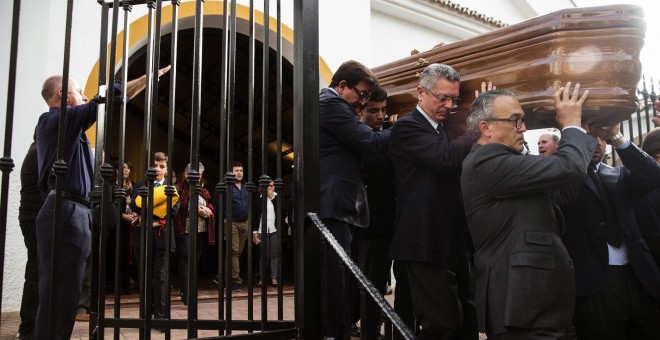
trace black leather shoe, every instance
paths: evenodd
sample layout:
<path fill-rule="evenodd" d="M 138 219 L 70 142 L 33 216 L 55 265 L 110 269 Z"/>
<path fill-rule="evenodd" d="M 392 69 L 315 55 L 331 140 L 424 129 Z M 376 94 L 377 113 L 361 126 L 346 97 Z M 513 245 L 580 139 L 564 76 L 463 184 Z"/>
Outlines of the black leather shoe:
<path fill-rule="evenodd" d="M 350 336 L 353 337 L 360 337 L 360 330 L 356 323 L 352 323 L 354 324 L 351 324 Z"/>
<path fill-rule="evenodd" d="M 28 333 L 27 334 L 18 332 L 15 337 L 15 339 L 20 340 L 33 340 L 33 334 L 32 332 Z"/>

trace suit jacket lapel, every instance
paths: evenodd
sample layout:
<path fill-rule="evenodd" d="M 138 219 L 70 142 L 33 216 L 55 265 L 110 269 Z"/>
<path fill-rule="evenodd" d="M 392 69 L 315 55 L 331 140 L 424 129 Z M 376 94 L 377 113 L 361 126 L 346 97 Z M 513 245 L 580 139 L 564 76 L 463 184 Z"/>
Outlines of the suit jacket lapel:
<path fill-rule="evenodd" d="M 447 138 L 447 134 L 446 133 L 442 127 L 440 128 L 444 132 L 441 132 L 435 129 L 422 113 L 416 108 L 415 108 L 412 113 L 414 118 L 417 120 L 426 127 L 429 132 L 433 132 L 434 133 L 439 134 L 444 137 L 442 138 Z"/>
<path fill-rule="evenodd" d="M 619 172 L 618 168 L 611 167 L 603 163 L 601 163 L 598 169 L 597 173 L 606 192 L 606 194 L 616 194 L 608 189 L 608 182 L 617 181 L 619 176 Z M 590 174 L 588 172 L 583 182 L 592 192 L 598 199 L 599 202 L 603 208 L 606 208 L 603 200 L 608 198 L 600 196 L 599 191 Z M 591 166 L 586 171 L 592 171 Z"/>
<path fill-rule="evenodd" d="M 598 197 L 599 197 L 598 191 L 595 184 L 589 174 L 586 174 L 584 179 L 583 181 L 586 186 L 592 191 L 592 193 Z M 586 170 L 589 171 L 591 171 L 591 169 Z"/>

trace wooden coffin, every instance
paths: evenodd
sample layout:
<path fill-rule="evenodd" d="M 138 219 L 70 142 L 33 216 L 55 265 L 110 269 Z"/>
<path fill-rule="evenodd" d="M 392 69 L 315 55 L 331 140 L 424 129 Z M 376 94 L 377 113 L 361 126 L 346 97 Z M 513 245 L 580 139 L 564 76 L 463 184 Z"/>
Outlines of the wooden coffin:
<path fill-rule="evenodd" d="M 436 48 L 377 67 L 373 70 L 388 93 L 388 110 L 390 114 L 405 114 L 410 112 L 417 103 L 417 88 L 419 73 L 430 63 L 445 63 L 455 68 L 461 74 L 461 104 L 447 122 L 452 135 L 460 133 L 464 128 L 465 115 L 482 81 L 491 81 L 499 88 L 509 89 L 515 93 L 526 113 L 528 129 L 556 126 L 553 96 L 557 88 L 569 81 L 581 84 L 582 89 L 589 89 L 590 93 L 584 109 L 584 118 L 596 120 L 598 125 L 610 125 L 627 119 L 637 108 L 636 86 L 641 75 L 640 51 L 644 43 L 645 25 L 642 8 L 631 5 L 614 5 L 598 7 L 566 9 L 535 18 L 469 39 Z"/>

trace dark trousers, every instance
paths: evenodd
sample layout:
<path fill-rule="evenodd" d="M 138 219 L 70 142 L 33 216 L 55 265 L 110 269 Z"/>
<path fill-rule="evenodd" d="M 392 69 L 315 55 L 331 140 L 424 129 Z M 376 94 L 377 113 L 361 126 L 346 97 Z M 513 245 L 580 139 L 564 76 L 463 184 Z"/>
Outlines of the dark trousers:
<path fill-rule="evenodd" d="M 653 299 L 640 283 L 630 265 L 624 266 L 609 266 L 607 280 L 602 291 L 592 296 L 577 298 L 574 320 L 577 338 L 581 340 L 598 339 L 624 340 L 629 339 L 657 339 L 660 335 L 660 311 L 657 301 Z"/>
<path fill-rule="evenodd" d="M 130 245 L 130 231 L 131 227 L 129 222 L 125 221 L 122 218 L 120 225 L 119 232 L 120 230 L 120 239 L 119 256 L 115 256 L 116 261 L 120 261 L 120 278 L 121 290 L 122 294 L 130 294 L 131 292 L 130 277 L 131 279 L 131 266 L 130 262 L 131 258 L 130 253 L 131 252 Z"/>
<path fill-rule="evenodd" d="M 189 266 L 190 250 L 190 238 L 189 234 L 185 234 L 185 236 L 176 238 L 177 246 L 177 251 L 178 275 L 181 294 L 187 302 L 189 290 L 188 287 L 189 274 L 190 270 Z M 196 237 L 196 263 L 198 263 L 208 244 L 208 233 L 204 232 L 205 233 L 197 233 Z"/>
<path fill-rule="evenodd" d="M 396 286 L 394 292 L 394 309 L 401 319 L 413 332 L 415 335 L 415 318 L 413 313 L 412 300 L 409 281 L 404 262 L 398 261 L 393 261 L 393 271 L 396 282 Z M 403 339 L 399 333 L 395 331 L 394 338 L 397 339 Z"/>
<path fill-rule="evenodd" d="M 386 287 L 392 262 L 388 256 L 391 238 L 387 237 L 370 237 L 366 235 L 366 229 L 359 229 L 356 233 L 360 235 L 358 238 L 358 265 L 366 277 L 371 281 L 381 294 L 385 294 Z M 380 318 L 380 310 L 370 297 L 366 297 L 366 311 L 367 319 L 361 321 L 361 330 L 367 334 L 367 339 L 376 339 L 376 336 L 380 334 L 379 324 Z"/>
<path fill-rule="evenodd" d="M 166 275 L 168 275 L 168 270 L 166 270 L 165 258 L 165 250 L 155 248 L 153 254 L 152 284 L 153 294 L 153 298 L 152 303 L 154 318 L 164 318 L 169 314 L 166 308 L 166 298 L 169 293 L 169 288 L 166 284 Z"/>
<path fill-rule="evenodd" d="M 336 339 L 344 339 L 344 330 L 348 329 L 349 325 L 344 323 L 344 317 L 343 313 L 350 313 L 350 303 L 349 298 L 351 289 L 349 283 L 341 281 L 341 272 L 339 263 L 340 259 L 332 249 L 328 247 L 328 260 L 325 268 L 322 269 L 321 278 L 321 285 L 323 301 L 322 305 L 325 309 L 325 317 L 323 317 L 322 331 L 325 336 L 330 336 Z M 353 237 L 354 226 L 344 222 L 332 219 L 324 219 L 323 222 L 337 241 L 350 256 L 351 250 L 351 244 Z M 342 285 L 345 285 L 345 295 L 342 295 Z"/>
<path fill-rule="evenodd" d="M 267 256 L 268 260 L 268 264 L 270 267 L 271 280 L 277 280 L 279 275 L 279 265 L 281 242 L 280 243 L 279 231 L 274 231 L 276 232 L 266 234 L 266 237 L 268 237 L 269 247 Z M 265 245 L 264 240 L 264 234 L 259 234 L 259 236 L 262 241 L 259 245 Z M 266 278 L 262 278 L 263 284 L 267 284 Z M 259 255 L 259 265 L 261 265 L 261 258 Z M 260 271 L 260 267 L 257 267 L 259 271 Z"/>
<path fill-rule="evenodd" d="M 79 301 L 78 305 L 79 309 L 81 308 L 87 311 L 91 310 L 91 286 L 90 288 L 92 277 L 92 261 L 91 255 L 87 257 L 85 269 Z"/>
<path fill-rule="evenodd" d="M 27 261 L 25 271 L 23 293 L 21 302 L 20 313 L 21 322 L 19 326 L 18 332 L 23 335 L 29 335 L 33 332 L 39 303 L 38 286 L 38 266 L 37 249 L 36 226 L 35 219 L 18 220 L 24 239 L 25 246 L 27 250 Z"/>
<path fill-rule="evenodd" d="M 478 334 L 476 320 L 476 311 L 472 300 L 469 295 L 469 288 L 470 280 L 467 259 L 463 257 L 458 263 L 450 268 L 443 268 L 428 263 L 412 262 L 405 262 L 413 304 L 413 312 L 422 329 L 418 339 L 478 339 Z"/>
<path fill-rule="evenodd" d="M 545 329 L 528 329 L 512 327 L 507 327 L 507 332 L 495 335 L 488 335 L 488 340 L 567 340 L 567 330 Z"/>
<path fill-rule="evenodd" d="M 165 261 L 165 251 L 164 247 L 166 234 L 162 229 L 154 228 L 153 233 L 152 242 L 153 246 L 152 251 L 153 256 L 152 267 L 152 293 L 151 297 L 147 297 L 147 301 L 151 301 L 154 317 L 158 318 L 162 318 L 166 316 L 165 303 L 169 288 L 166 284 L 166 275 L 170 271 Z M 144 273 L 139 273 L 140 249 L 140 233 L 143 232 L 142 227 L 132 227 L 132 244 L 133 250 L 132 259 L 135 266 L 137 266 L 138 274 L 144 277 Z"/>
<path fill-rule="evenodd" d="M 61 237 L 57 262 L 57 276 L 53 278 L 57 283 L 56 294 L 51 301 L 50 288 L 54 217 L 55 209 L 54 205 L 55 197 L 52 195 L 47 197 L 43 206 L 36 219 L 38 248 L 39 292 L 39 307 L 37 315 L 34 339 L 47 339 L 49 334 L 50 302 L 55 303 L 57 312 L 55 319 L 55 339 L 69 339 L 72 333 L 81 290 L 86 261 L 90 253 L 91 245 L 91 225 L 92 213 L 89 208 L 66 199 L 62 199 L 61 210 L 62 222 Z"/>

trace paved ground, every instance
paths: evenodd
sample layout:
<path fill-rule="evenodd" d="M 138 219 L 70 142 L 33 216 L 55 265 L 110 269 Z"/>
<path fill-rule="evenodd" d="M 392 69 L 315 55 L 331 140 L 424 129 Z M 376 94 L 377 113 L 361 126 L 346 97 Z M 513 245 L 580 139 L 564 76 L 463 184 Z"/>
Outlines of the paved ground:
<path fill-rule="evenodd" d="M 217 291 L 211 288 L 200 289 L 198 315 L 200 320 L 216 320 L 218 316 L 218 298 Z M 3 313 L 0 328 L 0 340 L 6 340 L 13 339 L 20 323 L 20 317 L 18 312 Z M 233 303 L 232 315 L 234 320 L 247 320 L 248 301 L 246 288 L 241 292 L 232 293 Z M 121 317 L 137 318 L 139 297 L 135 294 L 121 297 Z M 294 306 L 293 287 L 286 284 L 283 288 L 283 310 L 284 320 L 294 320 Z M 172 304 L 171 311 L 172 319 L 187 319 L 187 307 L 180 302 L 178 290 L 171 293 Z M 276 288 L 268 287 L 268 318 L 272 320 L 277 318 L 277 305 Z M 76 322 L 71 339 L 88 339 L 88 322 Z M 261 320 L 261 311 L 260 288 L 254 288 L 253 313 L 255 320 Z M 121 329 L 120 339 L 126 340 L 139 339 L 138 329 Z M 171 340 L 186 339 L 186 330 L 173 330 L 171 334 Z M 107 296 L 106 316 L 111 316 L 113 312 L 112 296 Z M 218 331 L 199 330 L 198 337 L 209 337 L 218 335 Z M 165 339 L 164 334 L 155 330 L 151 334 L 153 339 Z M 113 329 L 106 329 L 105 339 L 113 339 Z M 393 293 L 385 297 L 389 304 L 393 306 Z M 485 335 L 480 334 L 480 339 L 486 339 Z M 233 332 L 236 334 L 241 332 Z"/>
<path fill-rule="evenodd" d="M 199 299 L 198 316 L 200 320 L 214 320 L 218 318 L 218 298 L 217 291 L 210 289 L 200 290 Z M 14 339 L 20 320 L 19 312 L 2 313 L 0 332 L 0 340 Z M 247 290 L 232 293 L 233 307 L 232 312 L 234 320 L 247 320 L 248 301 L 247 296 Z M 121 297 L 121 318 L 137 318 L 139 297 L 135 294 Z M 283 308 L 284 320 L 294 320 L 294 309 L 293 286 L 284 286 Z M 178 290 L 171 293 L 172 304 L 171 311 L 172 319 L 187 319 L 187 307 L 180 302 Z M 276 288 L 268 287 L 268 319 L 277 319 L 277 305 Z M 71 339 L 88 339 L 88 322 L 76 322 Z M 261 309 L 260 288 L 254 288 L 253 313 L 255 320 L 261 320 Z M 139 339 L 139 334 L 137 329 L 121 329 L 120 339 Z M 186 330 L 172 330 L 170 339 L 186 339 Z M 199 330 L 198 337 L 218 336 L 218 331 L 209 331 Z M 154 330 L 152 334 L 152 339 L 165 339 L 164 334 Z M 113 339 L 113 329 L 106 329 L 105 339 Z M 106 316 L 112 316 L 114 306 L 110 305 L 106 309 Z M 109 305 L 112 299 L 111 295 L 106 300 Z"/>

